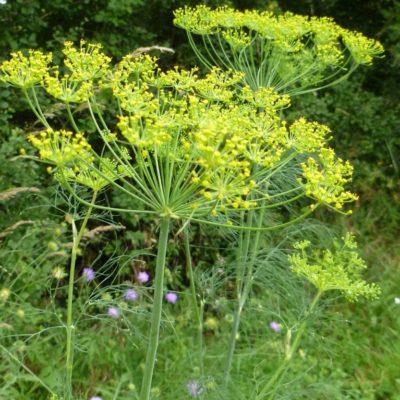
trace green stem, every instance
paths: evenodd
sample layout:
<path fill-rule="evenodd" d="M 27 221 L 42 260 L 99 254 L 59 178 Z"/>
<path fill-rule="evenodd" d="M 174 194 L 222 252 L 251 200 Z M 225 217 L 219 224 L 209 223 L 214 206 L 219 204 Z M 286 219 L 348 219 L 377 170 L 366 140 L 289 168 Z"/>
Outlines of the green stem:
<path fill-rule="evenodd" d="M 235 313 L 233 325 L 228 346 L 227 358 L 226 360 L 224 374 L 224 383 L 226 386 L 229 382 L 230 374 L 236 343 L 237 336 L 239 329 L 241 314 L 245 305 L 252 286 L 253 278 L 253 270 L 256 258 L 258 252 L 261 232 L 257 231 L 254 239 L 253 246 L 251 250 L 251 257 L 247 265 L 248 251 L 248 247 L 250 243 L 250 231 L 249 233 L 247 245 L 244 246 L 244 254 L 242 253 L 243 246 L 240 247 L 239 252 L 239 258 L 244 264 L 243 274 L 240 272 L 240 281 L 237 285 L 237 295 L 238 301 Z M 255 216 L 258 221 L 257 225 L 259 229 L 262 225 L 264 217 L 264 209 L 262 209 L 259 215 Z M 254 211 L 251 210 L 248 217 L 248 222 L 252 225 Z M 243 277 L 247 266 L 247 273 L 243 281 Z"/>
<path fill-rule="evenodd" d="M 75 120 L 75 119 L 71 110 L 70 105 L 69 103 L 65 103 L 69 119 L 71 123 L 71 124 L 76 132 L 78 133 L 80 132 L 79 128 L 76 123 Z"/>
<path fill-rule="evenodd" d="M 197 321 L 197 329 L 199 352 L 199 361 L 200 369 L 202 376 L 204 373 L 204 366 L 203 357 L 204 353 L 203 346 L 203 324 L 201 312 L 198 305 L 197 300 L 196 290 L 193 269 L 192 260 L 190 250 L 189 233 L 187 225 L 183 230 L 184 236 L 184 242 L 187 268 L 190 282 L 190 286 L 192 299 L 192 303 L 193 313 Z"/>
<path fill-rule="evenodd" d="M 164 272 L 169 230 L 170 218 L 164 218 L 161 221 L 158 245 L 158 249 L 156 263 L 155 283 L 154 292 L 154 299 L 151 322 L 149 342 L 147 352 L 145 367 L 140 396 L 140 400 L 150 400 L 150 394 L 158 344 L 162 309 Z"/>
<path fill-rule="evenodd" d="M 32 101 L 27 91 L 28 90 L 23 90 L 23 92 L 28 103 L 33 112 L 38 119 L 46 128 L 51 129 L 50 125 L 49 125 L 44 117 L 40 112 L 35 106 Z"/>
<path fill-rule="evenodd" d="M 66 329 L 67 333 L 66 344 L 66 361 L 67 383 L 67 388 L 70 393 L 72 393 L 72 383 L 73 361 L 73 335 L 75 327 L 73 324 L 73 295 L 75 275 L 76 260 L 80 243 L 86 228 L 87 223 L 93 210 L 93 205 L 96 199 L 97 192 L 93 192 L 92 200 L 79 230 L 78 232 L 74 221 L 72 221 L 73 235 L 73 244 L 71 254 L 68 289 L 67 310 L 67 322 Z"/>
<path fill-rule="evenodd" d="M 257 396 L 257 399 L 264 399 L 267 394 L 270 393 L 268 399 L 271 400 L 274 398 L 276 392 L 279 387 L 279 384 L 287 370 L 292 359 L 297 350 L 302 336 L 305 330 L 308 318 L 312 313 L 321 296 L 323 292 L 322 291 L 318 291 L 312 302 L 309 307 L 306 316 L 301 324 L 291 345 L 289 349 L 286 354 L 285 358 L 272 377 L 268 381 L 261 391 Z"/>

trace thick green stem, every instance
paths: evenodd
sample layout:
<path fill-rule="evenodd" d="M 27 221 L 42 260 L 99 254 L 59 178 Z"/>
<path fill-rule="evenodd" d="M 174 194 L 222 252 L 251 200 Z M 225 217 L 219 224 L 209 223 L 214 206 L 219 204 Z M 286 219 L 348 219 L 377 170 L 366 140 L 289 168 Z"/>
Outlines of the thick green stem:
<path fill-rule="evenodd" d="M 193 268 L 191 255 L 190 251 L 190 247 L 188 227 L 186 226 L 184 229 L 184 242 L 186 258 L 187 269 L 189 277 L 192 300 L 193 313 L 197 321 L 197 332 L 199 351 L 199 363 L 200 369 L 202 376 L 204 373 L 204 365 L 203 358 L 204 354 L 203 347 L 203 323 L 202 314 L 197 302 L 196 288 L 194 278 Z"/>
<path fill-rule="evenodd" d="M 66 341 L 66 369 L 67 389 L 72 395 L 72 384 L 73 362 L 73 335 L 75 327 L 73 324 L 73 295 L 75 275 L 76 260 L 80 243 L 86 228 L 87 223 L 93 210 L 93 205 L 96 199 L 97 192 L 94 192 L 92 198 L 91 203 L 89 207 L 79 230 L 78 232 L 74 221 L 72 221 L 73 237 L 73 244 L 71 252 L 71 256 L 69 276 L 67 308 L 67 321 L 66 330 L 67 334 Z"/>
<path fill-rule="evenodd" d="M 170 218 L 164 218 L 161 221 L 158 245 L 158 249 L 156 263 L 155 283 L 154 290 L 154 298 L 151 322 L 149 341 L 147 352 L 145 367 L 140 396 L 140 400 L 150 400 L 150 396 L 153 374 L 156 358 L 157 349 L 159 340 L 159 334 L 162 310 L 163 292 L 164 271 L 169 230 Z"/>
<path fill-rule="evenodd" d="M 268 381 L 261 391 L 257 396 L 257 400 L 265 399 L 265 396 L 269 394 L 268 400 L 272 400 L 274 397 L 276 392 L 279 387 L 279 384 L 287 370 L 292 359 L 297 350 L 302 336 L 305 330 L 308 321 L 308 317 L 311 315 L 321 296 L 323 292 L 319 290 L 308 309 L 307 314 L 305 318 L 298 329 L 293 341 L 288 350 L 284 359 L 273 375 Z"/>

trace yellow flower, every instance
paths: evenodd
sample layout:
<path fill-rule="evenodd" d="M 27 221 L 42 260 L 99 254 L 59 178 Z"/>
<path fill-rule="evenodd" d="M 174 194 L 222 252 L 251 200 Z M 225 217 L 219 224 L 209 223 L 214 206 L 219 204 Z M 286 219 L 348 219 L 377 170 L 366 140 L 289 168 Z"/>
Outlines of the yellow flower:
<path fill-rule="evenodd" d="M 29 50 L 27 57 L 21 52 L 11 53 L 11 59 L 2 63 L 0 66 L 1 75 L 0 76 L 0 80 L 22 89 L 26 90 L 36 85 L 40 85 L 43 81 L 44 77 L 47 75 L 49 66 L 52 60 L 52 54 L 45 54 L 39 51 L 33 50 Z"/>

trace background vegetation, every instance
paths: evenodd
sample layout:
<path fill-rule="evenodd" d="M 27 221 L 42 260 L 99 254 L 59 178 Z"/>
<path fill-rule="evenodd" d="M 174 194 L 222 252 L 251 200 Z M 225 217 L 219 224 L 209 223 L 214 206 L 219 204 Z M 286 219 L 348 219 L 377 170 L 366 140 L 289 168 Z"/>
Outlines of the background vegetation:
<path fill-rule="evenodd" d="M 372 68 L 360 70 L 347 81 L 331 89 L 296 99 L 287 116 L 289 120 L 301 115 L 326 124 L 333 128 L 335 152 L 355 165 L 354 189 L 360 196 L 352 217 L 345 220 L 329 213 L 321 214 L 319 219 L 356 232 L 363 255 L 369 265 L 368 279 L 379 282 L 383 291 L 380 300 L 368 305 L 348 305 L 337 298 L 327 303 L 328 318 L 315 321 L 312 331 L 302 346 L 303 359 L 299 359 L 292 369 L 280 398 L 400 400 L 400 306 L 394 302 L 400 294 L 399 264 L 400 182 L 400 107 L 398 99 L 400 88 L 400 1 L 286 0 L 276 2 L 238 1 L 193 1 L 189 4 L 230 5 L 239 8 L 256 8 L 332 17 L 340 24 L 380 40 L 386 49 L 385 57 Z M 49 384 L 61 379 L 53 365 L 49 364 L 49 353 L 56 361 L 63 358 L 63 349 L 56 346 L 64 332 L 58 329 L 65 298 L 58 295 L 57 286 L 65 284 L 55 276 L 55 268 L 67 265 L 70 242 L 69 226 L 64 214 L 77 212 L 77 205 L 55 186 L 40 164 L 19 157 L 21 147 L 29 154 L 34 152 L 25 141 L 25 132 L 35 130 L 35 123 L 27 106 L 11 88 L 0 89 L 0 267 L 0 343 L 3 347 L 0 365 L 0 399 L 45 399 L 28 371 L 21 368 L 19 360 Z M 175 65 L 192 66 L 196 61 L 186 41 L 184 33 L 172 25 L 172 11 L 188 2 L 181 0 L 61 0 L 11 0 L 0 6 L 0 62 L 12 51 L 31 48 L 57 50 L 65 40 L 77 41 L 81 38 L 102 43 L 106 52 L 116 59 L 140 47 L 158 45 L 174 48 L 175 54 L 159 54 L 163 68 Z M 106 319 L 105 311 L 111 303 L 108 293 L 123 290 L 123 283 L 145 263 L 152 265 L 151 248 L 154 238 L 147 220 L 128 220 L 123 216 L 98 214 L 96 227 L 111 223 L 125 225 L 127 234 L 116 236 L 113 231 L 87 236 L 84 251 L 79 259 L 80 269 L 89 264 L 98 272 L 96 284 L 89 289 L 82 278 L 77 288 L 81 302 L 81 331 L 77 345 L 86 355 L 77 359 L 77 381 L 84 399 L 101 389 L 103 398 L 126 398 L 139 382 L 124 373 L 132 362 L 126 342 L 138 340 L 125 332 L 139 333 L 148 319 L 146 307 L 127 307 L 124 323 L 116 324 Z M 203 294 L 213 306 L 205 311 L 207 345 L 211 354 L 218 355 L 221 334 L 229 322 L 228 295 L 219 287 L 220 273 L 229 274 L 229 249 L 222 253 L 212 249 L 216 239 L 211 232 L 194 232 L 194 258 L 199 282 L 212 282 L 216 291 Z M 280 297 L 267 290 L 260 290 L 246 316 L 239 347 L 268 337 L 267 353 L 279 354 L 279 342 L 260 323 L 259 315 L 272 320 L 276 309 L 289 320 L 302 305 L 299 283 L 286 288 L 284 263 L 277 254 L 275 263 L 282 273 L 262 276 L 265 287 L 281 287 Z M 158 379 L 158 386 L 166 388 L 161 398 L 186 396 L 187 369 L 194 363 L 185 351 L 185 342 L 178 345 L 165 340 L 160 347 L 161 362 L 167 372 Z M 167 309 L 163 336 L 185 330 L 190 316 L 186 315 L 187 301 L 184 295 L 175 309 Z M 176 260 L 170 267 L 169 288 L 184 292 L 188 282 L 181 268 L 180 236 L 169 258 Z M 247 354 L 241 359 L 242 367 L 256 358 L 257 354 Z M 250 382 L 242 382 L 238 376 L 238 393 L 245 392 Z M 196 264 L 196 252 L 207 255 L 206 263 Z M 18 187 L 30 187 L 30 191 L 15 193 L 6 191 Z M 109 197 L 110 201 L 122 206 L 127 199 Z M 246 336 L 247 326 L 251 332 L 260 332 L 256 337 Z M 147 294 L 144 286 L 140 295 L 145 303 Z M 312 220 L 304 230 L 314 231 Z M 267 261 L 260 254 L 260 265 Z"/>

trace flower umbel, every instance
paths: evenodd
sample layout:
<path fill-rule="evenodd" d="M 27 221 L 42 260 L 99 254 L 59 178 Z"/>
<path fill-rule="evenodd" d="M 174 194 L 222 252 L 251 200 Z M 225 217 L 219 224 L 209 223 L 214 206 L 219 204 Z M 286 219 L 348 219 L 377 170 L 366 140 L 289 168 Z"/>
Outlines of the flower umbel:
<path fill-rule="evenodd" d="M 295 246 L 297 252 L 289 257 L 292 271 L 297 275 L 304 277 L 312 283 L 321 293 L 330 290 L 338 290 L 342 292 L 349 301 L 356 301 L 361 297 L 373 299 L 378 297 L 380 293 L 379 287 L 375 284 L 369 284 L 364 281 L 361 276 L 362 271 L 367 268 L 365 263 L 359 256 L 357 252 L 357 245 L 353 236 L 348 232 L 344 238 L 340 241 L 335 241 L 333 250 L 326 249 L 322 250 L 318 249 L 307 251 L 311 244 L 309 241 L 298 242 Z"/>
<path fill-rule="evenodd" d="M 238 216 L 241 211 L 259 207 L 278 208 L 282 203 L 276 193 L 269 191 L 270 183 L 276 173 L 284 167 L 298 163 L 295 156 L 303 154 L 302 175 L 297 167 L 299 185 L 289 192 L 293 197 L 284 201 L 289 203 L 305 196 L 339 210 L 345 203 L 356 199 L 354 195 L 344 190 L 344 185 L 350 180 L 351 166 L 335 157 L 334 151 L 324 146 L 330 132 L 326 126 L 300 119 L 288 127 L 278 113 L 290 103 L 288 96 L 279 94 L 272 88 L 243 86 L 242 90 L 237 90 L 244 73 L 231 70 L 225 71 L 215 67 L 203 78 L 198 78 L 196 70 L 186 71 L 177 68 L 162 73 L 154 58 L 127 56 L 113 68 L 99 46 L 83 43 L 75 49 L 70 42 L 65 45 L 65 63 L 71 72 L 65 79 L 78 82 L 76 88 L 86 85 L 87 96 L 70 98 L 76 94 L 69 92 L 67 98 L 52 94 L 64 103 L 73 130 L 53 130 L 40 109 L 31 102 L 36 115 L 46 128 L 38 135 L 30 135 L 29 140 L 38 150 L 42 160 L 52 165 L 49 170 L 59 182 L 78 197 L 72 186 L 77 184 L 98 192 L 110 185 L 133 198 L 143 208 L 131 211 L 209 223 L 210 215 L 217 224 L 239 226 Z M 70 102 L 85 102 L 97 131 L 96 148 L 91 147 L 87 135 L 79 130 Z M 117 133 L 110 130 L 102 113 L 103 103 L 95 96 L 103 90 L 110 90 L 121 110 L 113 123 L 118 129 Z M 26 68 L 38 57 L 38 63 L 44 63 L 42 54 L 32 53 Z M 41 83 L 48 92 L 52 91 L 50 81 L 56 76 L 48 77 Z M 219 16 L 236 19 L 235 14 L 224 10 Z M 15 62 L 11 65 L 3 63 L 3 67 L 10 71 L 18 66 Z M 248 14 L 248 21 L 257 20 L 257 14 Z"/>
<path fill-rule="evenodd" d="M 253 10 L 241 12 L 227 7 L 212 9 L 204 5 L 176 9 L 174 23 L 187 32 L 190 44 L 201 62 L 210 69 L 218 62 L 220 67 L 228 66 L 245 73 L 244 80 L 254 90 L 260 87 L 271 87 L 282 93 L 299 94 L 334 84 L 351 73 L 360 65 L 370 65 L 374 58 L 382 56 L 383 49 L 380 43 L 361 34 L 344 29 L 338 25 L 331 19 L 296 15 L 289 12 L 277 16 L 267 12 L 258 12 Z M 202 46 L 198 46 L 195 36 L 202 36 Z"/>

